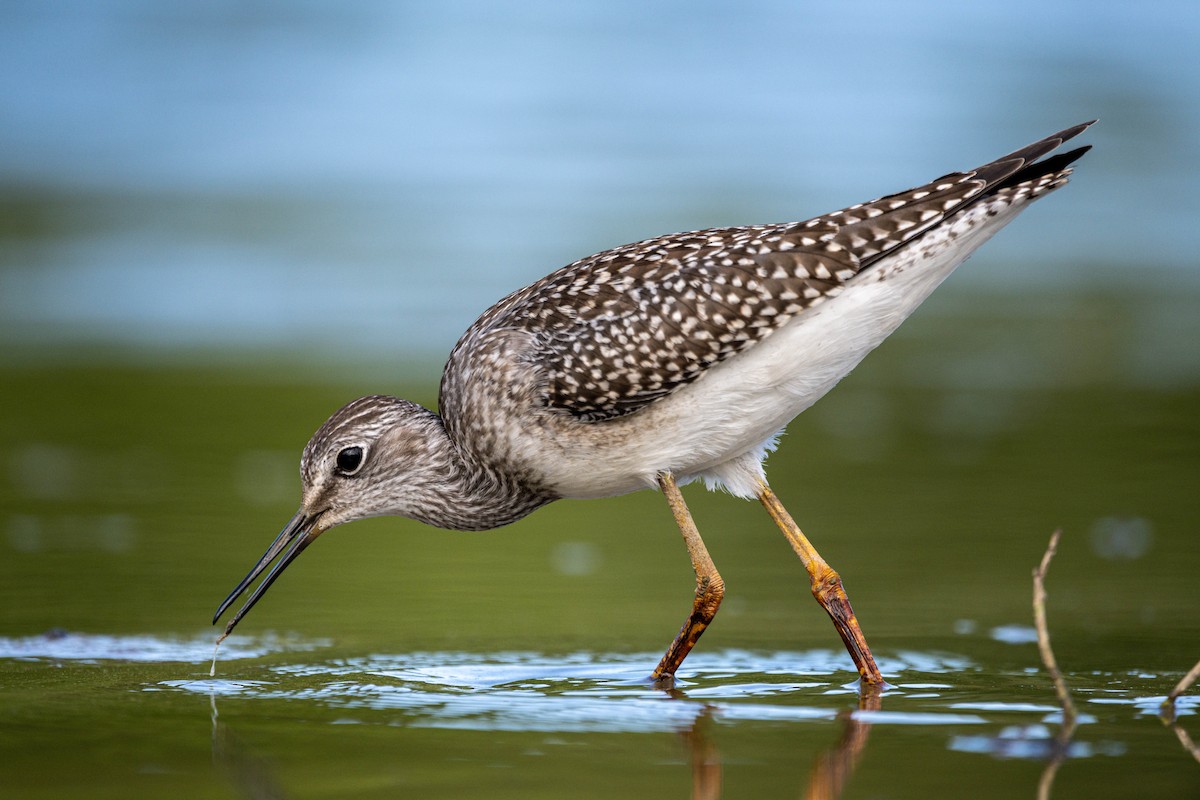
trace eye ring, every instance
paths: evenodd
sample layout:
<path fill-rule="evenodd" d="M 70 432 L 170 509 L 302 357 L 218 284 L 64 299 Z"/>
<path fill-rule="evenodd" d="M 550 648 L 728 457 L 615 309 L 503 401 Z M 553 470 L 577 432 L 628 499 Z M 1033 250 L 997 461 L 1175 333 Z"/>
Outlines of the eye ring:
<path fill-rule="evenodd" d="M 346 476 L 351 476 L 357 473 L 361 468 L 365 460 L 365 451 L 363 447 L 355 445 L 346 447 L 340 450 L 335 459 L 337 471 Z"/>

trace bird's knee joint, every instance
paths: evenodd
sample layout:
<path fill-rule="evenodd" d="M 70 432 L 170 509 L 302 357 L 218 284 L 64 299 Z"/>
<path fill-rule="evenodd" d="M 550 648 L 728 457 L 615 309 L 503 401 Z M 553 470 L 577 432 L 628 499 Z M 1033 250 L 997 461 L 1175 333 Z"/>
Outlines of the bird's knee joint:
<path fill-rule="evenodd" d="M 831 596 L 839 596 L 844 594 L 844 590 L 841 577 L 837 572 L 830 568 L 823 573 L 813 578 L 811 585 L 812 594 L 819 600 L 824 600 Z"/>
<path fill-rule="evenodd" d="M 697 582 L 695 608 L 700 615 L 708 620 L 712 619 L 721 603 L 725 593 L 725 588 L 723 580 L 720 575 L 701 577 Z"/>
<path fill-rule="evenodd" d="M 723 580 L 719 575 L 714 576 L 706 576 L 699 579 L 697 583 L 697 597 L 703 597 L 715 599 L 718 604 L 723 597 L 725 592 L 725 588 Z"/>

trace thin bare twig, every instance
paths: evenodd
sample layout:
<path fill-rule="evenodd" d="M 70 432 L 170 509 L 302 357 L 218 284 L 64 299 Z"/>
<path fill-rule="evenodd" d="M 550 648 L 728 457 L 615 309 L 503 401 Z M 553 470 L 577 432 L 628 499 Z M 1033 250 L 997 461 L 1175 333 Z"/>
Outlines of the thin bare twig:
<path fill-rule="evenodd" d="M 1176 718 L 1176 699 L 1187 690 L 1200 676 L 1200 661 L 1192 668 L 1178 683 L 1163 702 L 1160 708 L 1160 717 L 1164 723 L 1170 726 L 1185 750 L 1200 763 L 1200 747 L 1191 738 L 1178 722 Z"/>
<path fill-rule="evenodd" d="M 1177 684 L 1164 701 L 1160 710 L 1160 715 L 1166 722 L 1171 723 L 1175 718 L 1175 701 L 1181 695 L 1200 677 L 1200 660 L 1191 669 Z"/>
<path fill-rule="evenodd" d="M 1062 725 L 1055 741 L 1055 750 L 1039 781 L 1038 800 L 1046 800 L 1049 796 L 1058 769 L 1066 758 L 1069 744 L 1077 725 L 1077 713 L 1068 688 L 1051 647 L 1045 608 L 1046 601 L 1045 578 L 1050 562 L 1055 554 L 1062 530 L 1056 530 L 1051 536 L 1048 546 L 1038 567 L 1033 570 L 1033 609 L 1039 653 L 1044 664 L 1052 679 L 1062 712 Z"/>
<path fill-rule="evenodd" d="M 1063 710 L 1063 726 L 1073 731 L 1076 721 L 1077 713 L 1068 688 L 1051 647 L 1045 609 L 1046 595 L 1044 581 L 1049 564 L 1055 554 L 1062 530 L 1056 530 L 1052 535 L 1048 546 L 1038 567 L 1033 570 L 1033 608 L 1038 646 L 1041 658 L 1054 684 L 1059 703 Z"/>

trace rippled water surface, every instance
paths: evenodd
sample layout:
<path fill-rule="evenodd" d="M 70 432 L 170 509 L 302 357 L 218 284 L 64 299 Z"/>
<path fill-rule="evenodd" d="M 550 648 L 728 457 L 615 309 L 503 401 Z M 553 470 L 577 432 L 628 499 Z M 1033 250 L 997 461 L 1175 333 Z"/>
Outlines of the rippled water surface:
<path fill-rule="evenodd" d="M 16 699 L 7 730 L 23 732 L 26 779 L 17 782 L 23 796 L 38 796 L 40 785 L 92 794 L 96 781 L 121 778 L 148 792 L 186 785 L 188 794 L 260 797 L 406 793 L 437 797 L 486 792 L 498 796 L 607 796 L 616 790 L 710 797 L 725 796 L 916 796 L 926 793 L 988 797 L 1030 796 L 1049 773 L 1059 796 L 1144 796 L 1197 787 L 1190 734 L 1200 703 L 1194 696 L 1180 700 L 1174 727 L 1158 719 L 1165 675 L 1094 670 L 1066 674 L 1079 708 L 1078 727 L 1063 739 L 1063 718 L 1048 682 L 1036 667 L 995 673 L 959 653 L 901 652 L 879 661 L 891 684 L 882 695 L 858 695 L 840 652 L 724 650 L 694 654 L 673 690 L 654 688 L 645 679 L 655 654 L 422 652 L 332 657 L 330 643 L 236 637 L 226 645 L 215 678 L 204 673 L 209 640 L 55 634 L 0 640 L 0 658 Z M 76 725 L 80 716 L 90 720 L 87 740 L 120 740 L 64 762 L 48 748 L 58 727 Z M 86 712 L 66 698 L 89 693 Z M 56 776 L 50 785 L 32 778 L 38 771 Z M 963 651 L 980 644 L 966 636 Z M 45 702 L 31 702 L 38 686 Z"/>

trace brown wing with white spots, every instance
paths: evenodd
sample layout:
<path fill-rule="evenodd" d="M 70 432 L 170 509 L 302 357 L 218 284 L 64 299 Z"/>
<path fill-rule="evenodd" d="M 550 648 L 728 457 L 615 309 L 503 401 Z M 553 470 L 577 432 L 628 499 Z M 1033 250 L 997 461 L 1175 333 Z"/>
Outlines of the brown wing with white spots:
<path fill-rule="evenodd" d="M 1064 131 L 971 172 L 949 174 L 930 184 L 802 222 L 706 230 L 670 235 L 619 247 L 582 259 L 513 294 L 489 309 L 464 335 L 455 352 L 483 332 L 503 328 L 533 332 L 539 346 L 526 357 L 545 379 L 542 403 L 585 420 L 603 420 L 631 413 L 698 378 L 705 370 L 763 340 L 789 320 L 842 291 L 847 282 L 882 258 L 986 195 L 1016 174 L 1030 171 L 1030 162 L 1084 129 L 1086 125 Z"/>

